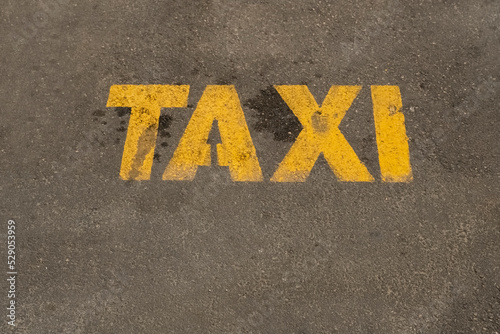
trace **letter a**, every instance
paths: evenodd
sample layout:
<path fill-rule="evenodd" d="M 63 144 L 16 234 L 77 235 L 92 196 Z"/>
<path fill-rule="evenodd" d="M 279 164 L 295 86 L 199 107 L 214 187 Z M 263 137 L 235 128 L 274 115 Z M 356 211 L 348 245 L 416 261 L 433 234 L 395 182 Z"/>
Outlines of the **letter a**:
<path fill-rule="evenodd" d="M 211 147 L 207 142 L 213 122 L 217 120 L 222 144 L 217 144 L 218 165 L 223 166 L 228 166 L 232 181 L 263 181 L 262 173 L 240 103 L 236 90 L 234 86 L 226 86 L 208 85 L 205 90 L 193 114 L 174 154 L 163 175 L 163 180 L 194 180 L 198 166 L 207 166 L 211 164 Z"/>

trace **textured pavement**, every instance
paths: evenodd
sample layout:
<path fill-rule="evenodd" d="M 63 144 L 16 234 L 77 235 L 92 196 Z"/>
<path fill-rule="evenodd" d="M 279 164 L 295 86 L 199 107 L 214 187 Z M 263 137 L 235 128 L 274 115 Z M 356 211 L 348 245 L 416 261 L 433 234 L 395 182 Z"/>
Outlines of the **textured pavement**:
<path fill-rule="evenodd" d="M 251 1 L 204 0 L 190 1 L 2 0 L 0 16 L 0 106 L 0 235 L 2 239 L 1 262 L 7 273 L 7 220 L 16 221 L 17 269 L 16 328 L 7 325 L 7 281 L 0 282 L 1 333 L 385 333 L 500 333 L 500 133 L 500 2 L 495 0 Z M 324 159 L 320 158 L 305 183 L 274 183 L 268 181 L 302 129 L 300 124 L 272 85 L 306 85 L 319 102 L 333 85 L 360 85 L 364 87 L 339 127 L 375 179 L 373 183 L 338 182 Z M 207 85 L 235 85 L 266 181 L 253 183 L 232 183 L 226 166 L 200 167 L 194 181 L 161 181 L 161 176 L 179 142 L 191 114 Z M 163 110 L 150 181 L 124 181 L 118 177 L 131 109 L 105 107 L 111 85 L 190 84 L 188 108 Z M 395 85 L 401 88 L 413 173 L 412 183 L 384 183 L 380 179 L 369 85 Z M 208 141 L 214 148 L 221 138 L 213 130 Z"/>

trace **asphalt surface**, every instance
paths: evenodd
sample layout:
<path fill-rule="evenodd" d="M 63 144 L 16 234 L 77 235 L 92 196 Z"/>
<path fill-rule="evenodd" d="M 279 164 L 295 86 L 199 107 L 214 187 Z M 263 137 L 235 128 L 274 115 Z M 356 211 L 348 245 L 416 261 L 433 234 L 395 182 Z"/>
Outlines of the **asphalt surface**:
<path fill-rule="evenodd" d="M 500 211 L 499 206 L 500 2 L 496 0 L 387 1 L 186 1 L 2 0 L 0 18 L 0 92 L 0 224 L 2 267 L 7 272 L 7 221 L 16 221 L 16 328 L 7 324 L 8 281 L 0 282 L 1 333 L 494 333 L 500 333 Z M 232 183 L 226 166 L 200 167 L 194 181 L 161 181 L 161 176 L 206 85 L 236 86 L 264 176 L 264 182 Z M 332 85 L 360 85 L 364 87 L 339 127 L 375 179 L 373 183 L 338 182 L 323 157 L 319 160 L 305 183 L 275 183 L 268 181 L 302 129 L 300 124 L 272 86 L 305 84 L 320 103 Z M 190 84 L 188 109 L 163 109 L 151 181 L 124 181 L 118 177 L 131 109 L 106 107 L 110 86 L 120 84 Z M 383 183 L 380 178 L 369 85 L 397 85 L 401 89 L 414 180 L 410 183 Z M 208 139 L 213 148 L 220 138 L 214 129 Z"/>

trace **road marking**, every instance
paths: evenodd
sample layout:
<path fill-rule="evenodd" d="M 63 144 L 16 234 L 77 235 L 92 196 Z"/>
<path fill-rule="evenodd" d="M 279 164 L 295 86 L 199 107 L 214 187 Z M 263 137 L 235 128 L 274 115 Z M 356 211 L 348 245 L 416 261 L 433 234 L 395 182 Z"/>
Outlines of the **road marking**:
<path fill-rule="evenodd" d="M 344 116 L 361 89 L 361 86 L 332 86 L 320 108 L 306 85 L 294 85 L 292 86 L 274 86 L 278 92 L 302 124 L 303 128 L 297 139 L 271 179 L 274 182 L 304 182 L 309 174 L 320 154 L 322 153 L 337 177 L 341 181 L 372 182 L 373 178 L 338 128 Z"/>
<path fill-rule="evenodd" d="M 361 86 L 332 86 L 320 107 L 306 85 L 276 85 L 275 88 L 299 120 L 303 128 L 296 140 L 272 177 L 271 182 L 305 182 L 321 153 L 339 180 L 353 182 L 373 182 L 374 179 L 339 129 L 339 125 L 361 89 Z M 219 166 L 228 166 L 232 181 L 244 182 L 263 181 L 262 172 L 235 86 L 223 85 L 208 85 L 205 90 L 163 175 L 163 180 L 193 180 L 199 166 L 211 166 L 211 147 L 206 141 L 216 120 L 222 141 L 217 146 L 217 158 Z M 107 107 L 128 107 L 132 108 L 121 164 L 120 177 L 125 180 L 149 180 L 153 161 L 161 108 L 187 108 L 189 85 L 113 85 L 110 89 Z M 398 86 L 374 86 L 371 90 L 380 169 L 383 182 L 409 182 L 413 180 L 404 116 L 402 112 L 402 99 Z"/>
<path fill-rule="evenodd" d="M 411 182 L 413 179 L 409 153 L 408 138 L 406 134 L 404 114 L 401 112 L 402 106 L 402 102 L 399 86 L 371 86 L 371 91 L 373 103 L 375 126 L 381 173 L 383 182 Z"/>
<path fill-rule="evenodd" d="M 187 106 L 189 87 L 188 85 L 111 85 L 107 107 L 131 107 L 131 114 L 123 154 L 120 172 L 120 177 L 125 180 L 149 180 L 152 167 L 160 114 L 162 108 L 182 108 Z"/>
<path fill-rule="evenodd" d="M 228 166 L 232 181 L 262 181 L 263 177 L 256 153 L 238 96 L 234 86 L 226 86 L 208 85 L 205 90 L 193 114 L 174 154 L 163 175 L 163 180 L 194 180 L 198 166 L 207 166 L 211 164 L 211 146 L 207 143 L 208 137 L 214 121 L 217 120 L 221 139 L 221 143 L 217 145 L 218 165 L 223 166 Z"/>

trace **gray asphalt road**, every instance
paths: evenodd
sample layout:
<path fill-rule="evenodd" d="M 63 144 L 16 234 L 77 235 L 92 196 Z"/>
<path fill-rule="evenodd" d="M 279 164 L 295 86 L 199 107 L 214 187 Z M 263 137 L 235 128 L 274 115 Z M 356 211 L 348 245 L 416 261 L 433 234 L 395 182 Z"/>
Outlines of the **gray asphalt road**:
<path fill-rule="evenodd" d="M 1 268 L 7 273 L 8 219 L 16 222 L 16 327 L 8 325 L 9 281 L 1 280 L 1 333 L 483 333 L 500 333 L 499 103 L 500 2 L 495 0 L 251 1 L 204 0 L 200 1 L 3 0 L 1 8 L 0 115 L 0 233 L 2 237 Z M 375 179 L 374 183 L 339 182 L 322 156 L 304 183 L 275 183 L 269 181 L 303 127 L 272 85 L 307 85 L 319 104 L 332 85 L 361 85 L 362 89 L 339 128 Z M 162 181 L 161 177 L 207 84 L 236 86 L 265 181 L 245 184 L 231 181 L 227 167 L 217 166 L 215 144 L 222 140 L 213 128 L 207 143 L 212 145 L 212 167 L 200 167 L 193 181 Z M 106 107 L 111 85 L 122 85 L 180 84 L 191 85 L 187 109 L 163 109 L 150 181 L 120 180 L 119 172 L 131 109 Z M 397 85 L 401 91 L 413 173 L 412 183 L 386 183 L 381 181 L 369 85 Z"/>

